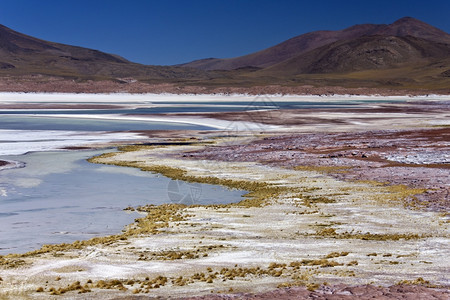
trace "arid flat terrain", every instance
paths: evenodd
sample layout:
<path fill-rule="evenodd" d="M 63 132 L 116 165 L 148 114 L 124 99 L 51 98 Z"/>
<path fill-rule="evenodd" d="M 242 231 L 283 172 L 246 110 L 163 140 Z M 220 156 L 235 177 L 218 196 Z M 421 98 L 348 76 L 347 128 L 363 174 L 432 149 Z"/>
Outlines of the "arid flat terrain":
<path fill-rule="evenodd" d="M 172 83 L 150 83 L 133 81 L 131 82 L 120 82 L 109 80 L 88 80 L 79 82 L 56 77 L 35 75 L 36 76 L 6 77 L 1 78 L 0 83 L 0 91 L 4 92 L 47 93 L 153 93 L 190 94 L 248 94 L 252 95 L 271 94 L 316 95 L 332 95 L 336 94 L 363 95 L 399 95 L 450 94 L 450 89 L 447 85 L 442 88 L 413 89 L 409 88 L 393 87 L 384 87 L 370 86 L 366 87 L 358 83 L 354 86 L 345 87 L 331 81 L 327 84 L 320 78 L 313 78 L 308 82 L 302 84 L 286 85 L 270 83 L 264 84 L 255 84 L 251 86 L 235 86 L 228 84 L 206 85 L 202 83 L 193 83 L 180 85 Z"/>

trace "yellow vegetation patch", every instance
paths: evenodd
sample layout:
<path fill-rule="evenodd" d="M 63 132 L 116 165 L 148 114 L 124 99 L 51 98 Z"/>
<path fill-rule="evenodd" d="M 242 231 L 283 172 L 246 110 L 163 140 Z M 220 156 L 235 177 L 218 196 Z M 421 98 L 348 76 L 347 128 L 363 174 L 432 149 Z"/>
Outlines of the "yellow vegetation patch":
<path fill-rule="evenodd" d="M 326 256 L 325 257 L 326 259 L 339 257 L 343 256 L 347 256 L 349 253 L 350 252 L 332 252 L 330 253 Z"/>
<path fill-rule="evenodd" d="M 9 255 L 5 255 L 7 256 L 0 256 L 0 266 L 4 267 L 5 268 L 15 268 L 20 267 L 26 265 L 26 262 L 23 260 L 16 257 L 18 256 Z"/>
<path fill-rule="evenodd" d="M 315 236 L 320 236 L 329 238 L 344 239 L 359 239 L 364 240 L 387 241 L 410 240 L 416 239 L 420 239 L 428 236 L 409 233 L 401 234 L 397 233 L 389 234 L 373 234 L 369 232 L 365 233 L 357 232 L 350 232 L 344 231 L 346 232 L 339 233 L 333 228 L 323 228 L 325 229 L 320 229 L 316 232 Z"/>
<path fill-rule="evenodd" d="M 416 278 L 418 279 L 412 280 L 402 280 L 397 283 L 397 285 L 422 285 L 433 288 L 437 286 L 430 284 L 430 281 L 426 280 L 421 277 Z"/>
<path fill-rule="evenodd" d="M 344 265 L 335 261 L 331 261 L 327 259 L 323 259 L 309 260 L 306 259 L 298 262 L 294 262 L 290 264 L 291 267 L 302 266 L 311 266 L 330 267 L 340 266 Z"/>
<path fill-rule="evenodd" d="M 172 286 L 176 287 L 189 285 L 202 282 L 209 284 L 216 282 L 222 282 L 256 278 L 272 277 L 277 280 L 283 278 L 290 281 L 278 284 L 280 287 L 297 286 L 304 286 L 311 289 L 316 289 L 321 285 L 316 282 L 315 275 L 319 274 L 315 267 L 331 268 L 344 265 L 339 263 L 325 259 L 319 259 L 317 260 L 305 260 L 292 262 L 288 264 L 272 262 L 266 267 L 240 267 L 236 265 L 233 269 L 225 267 L 218 269 L 207 267 L 204 272 L 197 272 L 189 275 L 168 277 L 160 275 L 151 279 L 150 277 L 141 278 L 100 280 L 96 282 L 88 279 L 84 285 L 77 281 L 61 287 L 38 288 L 37 292 L 47 292 L 53 295 L 60 295 L 69 292 L 87 293 L 99 289 L 108 289 L 126 291 L 130 291 L 134 294 L 149 293 L 153 290 L 166 286 Z M 301 266 L 304 270 L 299 270 Z"/>
<path fill-rule="evenodd" d="M 138 260 L 168 260 L 191 259 L 196 259 L 208 256 L 208 252 L 215 250 L 223 249 L 226 247 L 223 245 L 206 245 L 208 246 L 193 247 L 197 249 L 185 250 L 169 250 L 153 252 L 147 251 L 140 253 Z"/>

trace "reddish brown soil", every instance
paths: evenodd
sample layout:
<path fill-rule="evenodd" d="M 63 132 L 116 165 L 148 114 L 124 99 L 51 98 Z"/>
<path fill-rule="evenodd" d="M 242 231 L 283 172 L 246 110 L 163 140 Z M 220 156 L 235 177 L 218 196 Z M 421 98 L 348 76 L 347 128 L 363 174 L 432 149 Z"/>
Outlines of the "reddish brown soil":
<path fill-rule="evenodd" d="M 447 289 L 437 289 L 414 285 L 396 285 L 388 287 L 380 287 L 371 285 L 357 286 L 351 286 L 339 285 L 334 287 L 323 286 L 315 291 L 309 291 L 303 287 L 297 287 L 277 289 L 267 292 L 251 294 L 252 293 L 214 294 L 194 297 L 174 298 L 169 299 L 188 300 L 234 300 L 241 299 L 248 300 L 253 299 L 266 300 L 298 300 L 307 299 L 330 300 L 348 300 L 371 299 L 395 299 L 416 300 L 420 299 L 425 300 L 433 299 L 440 300 L 447 300 L 450 296 L 450 291 Z M 138 300 L 161 299 L 166 299 L 168 298 L 141 296 L 116 297 L 114 300 Z"/>
<path fill-rule="evenodd" d="M 254 142 L 247 145 L 231 145 L 219 147 L 208 147 L 203 150 L 182 154 L 191 158 L 231 161 L 257 161 L 262 163 L 290 168 L 300 166 L 345 167 L 345 169 L 328 169 L 329 175 L 344 180 L 374 180 L 391 184 L 402 184 L 410 187 L 428 189 L 426 193 L 418 195 L 416 201 L 430 209 L 443 211 L 447 211 L 450 206 L 450 168 L 448 146 L 450 142 L 450 128 L 437 128 L 428 130 L 380 131 L 375 131 L 344 133 L 328 133 L 296 134 L 272 136 Z"/>
<path fill-rule="evenodd" d="M 378 287 L 371 285 L 347 287 L 346 286 L 324 287 L 316 291 L 309 291 L 305 288 L 301 287 L 288 288 L 284 289 L 277 289 L 273 291 L 257 294 L 241 294 L 219 295 L 219 294 L 196 297 L 180 298 L 184 300 L 210 300 L 253 299 L 275 299 L 280 300 L 309 299 L 332 300 L 375 299 L 409 299 L 413 300 L 420 299 L 449 299 L 450 295 L 449 290 L 433 289 L 421 286 L 402 286 Z"/>

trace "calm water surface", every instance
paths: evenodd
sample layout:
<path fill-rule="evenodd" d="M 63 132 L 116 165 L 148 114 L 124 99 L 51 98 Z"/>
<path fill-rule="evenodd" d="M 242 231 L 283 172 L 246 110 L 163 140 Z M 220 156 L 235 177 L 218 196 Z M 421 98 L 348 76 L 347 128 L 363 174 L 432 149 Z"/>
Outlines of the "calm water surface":
<path fill-rule="evenodd" d="M 118 233 L 141 214 L 122 211 L 125 207 L 142 205 L 180 202 L 205 204 L 237 202 L 241 200 L 242 191 L 229 190 L 222 187 L 204 184 L 191 185 L 171 180 L 163 176 L 130 168 L 89 164 L 85 159 L 100 153 L 99 151 L 78 151 L 74 152 L 38 152 L 20 156 L 8 156 L 3 158 L 20 161 L 26 164 L 25 168 L 0 171 L 0 254 L 19 253 L 36 249 L 45 244 L 67 242 Z"/>
<path fill-rule="evenodd" d="M 0 129 L 11 130 L 49 130 L 72 131 L 127 131 L 150 130 L 212 130 L 213 128 L 205 126 L 169 122 L 143 121 L 117 120 L 103 120 L 76 118 L 51 118 L 37 115 L 37 116 L 19 115 L 0 115 Z"/>
<path fill-rule="evenodd" d="M 200 113 L 209 112 L 219 112 L 244 111 L 266 109 L 313 109 L 336 108 L 349 108 L 363 105 L 367 105 L 379 103 L 387 103 L 402 102 L 405 100 L 361 100 L 324 102 L 322 101 L 282 101 L 260 100 L 252 101 L 231 101 L 209 102 L 181 101 L 183 102 L 171 101 L 160 101 L 148 107 L 143 108 L 121 109 L 103 109 L 81 110 L 21 110 L 7 111 L 9 110 L 0 111 L 0 115 L 17 114 L 84 114 L 136 114 L 140 115 L 145 114 L 182 113 L 191 113 L 196 112 Z"/>

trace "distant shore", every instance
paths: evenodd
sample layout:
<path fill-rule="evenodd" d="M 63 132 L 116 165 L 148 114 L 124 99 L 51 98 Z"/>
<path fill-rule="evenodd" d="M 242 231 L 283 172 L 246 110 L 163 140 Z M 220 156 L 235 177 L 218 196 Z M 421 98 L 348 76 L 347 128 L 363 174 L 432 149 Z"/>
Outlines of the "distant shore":
<path fill-rule="evenodd" d="M 433 100 L 450 100 L 450 94 L 425 93 L 409 94 L 394 94 L 390 95 L 376 94 L 350 94 L 345 92 L 332 94 L 317 94 L 311 93 L 305 94 L 271 93 L 253 94 L 244 92 L 224 93 L 173 93 L 167 92 L 161 93 L 151 92 L 141 93 L 119 92 L 34 92 L 5 92 L 0 90 L 0 109 L 37 109 L 41 108 L 46 109 L 59 109 L 63 108 L 72 109 L 96 109 L 100 108 L 109 109 L 103 105 L 109 104 L 111 109 L 118 108 L 125 105 L 129 106 L 132 105 L 138 106 L 143 105 L 159 104 L 159 102 L 168 102 L 169 106 L 173 102 L 181 103 L 184 102 L 193 102 L 198 103 L 215 101 L 213 103 L 230 102 L 251 101 L 256 100 L 265 101 L 264 96 L 273 101 L 310 101 L 321 102 L 346 101 L 377 100 L 422 100 L 426 101 Z M 78 107 L 67 107 L 68 104 L 76 104 Z M 29 105 L 39 105 L 42 107 L 32 107 Z"/>
<path fill-rule="evenodd" d="M 333 95 L 337 94 L 360 95 L 377 95 L 388 96 L 440 94 L 443 95 L 450 95 L 450 88 L 436 90 L 422 89 L 395 88 L 361 87 L 324 86 L 302 85 L 294 85 L 296 86 L 272 84 L 274 85 L 248 86 L 237 87 L 235 86 L 205 86 L 192 84 L 190 85 L 179 85 L 172 83 L 163 83 L 125 82 L 112 81 L 108 80 L 102 81 L 78 81 L 52 77 L 30 76 L 16 78 L 12 77 L 6 77 L 0 78 L 0 92 L 53 93 L 130 93 L 134 94 L 151 93 L 159 94 L 163 93 L 180 94 L 243 94 L 256 95 L 267 94 L 271 95 L 280 94 L 303 95 Z"/>

